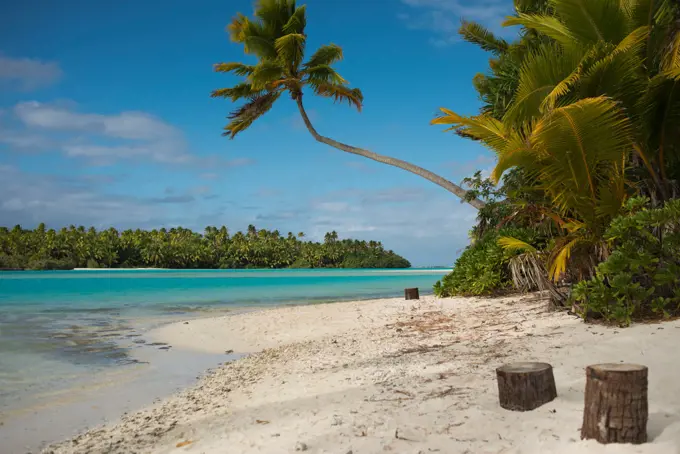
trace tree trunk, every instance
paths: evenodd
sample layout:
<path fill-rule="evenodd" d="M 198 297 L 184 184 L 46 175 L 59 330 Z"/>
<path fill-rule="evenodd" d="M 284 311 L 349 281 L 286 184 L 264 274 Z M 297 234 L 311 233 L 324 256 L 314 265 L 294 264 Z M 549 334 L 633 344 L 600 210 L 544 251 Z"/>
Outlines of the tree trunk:
<path fill-rule="evenodd" d="M 581 435 L 581 439 L 594 439 L 601 443 L 627 443 L 639 444 L 647 442 L 648 399 L 647 395 L 648 383 L 648 370 L 645 366 L 630 364 L 601 364 L 587 367 L 586 374 L 585 407 Z"/>
<path fill-rule="evenodd" d="M 302 94 L 299 94 L 296 99 L 298 107 L 304 122 L 308 130 L 317 141 L 325 144 L 345 152 L 365 157 L 372 160 L 397 167 L 422 177 L 440 186 L 459 197 L 474 207 L 480 209 L 486 206 L 484 202 L 476 198 L 468 201 L 466 197 L 468 191 L 448 180 L 430 171 L 402 160 L 385 156 L 360 148 L 351 146 L 334 140 L 319 134 L 312 124 L 304 108 L 302 101 Z"/>
<path fill-rule="evenodd" d="M 505 365 L 500 367 L 496 370 L 498 384 L 500 407 L 514 411 L 529 411 L 553 400 L 557 397 L 555 382 L 551 365 L 546 363 L 524 362 L 518 362 Z"/>
<path fill-rule="evenodd" d="M 419 289 L 417 288 L 408 288 L 404 290 L 405 294 L 405 299 L 408 300 L 418 300 L 419 298 Z"/>

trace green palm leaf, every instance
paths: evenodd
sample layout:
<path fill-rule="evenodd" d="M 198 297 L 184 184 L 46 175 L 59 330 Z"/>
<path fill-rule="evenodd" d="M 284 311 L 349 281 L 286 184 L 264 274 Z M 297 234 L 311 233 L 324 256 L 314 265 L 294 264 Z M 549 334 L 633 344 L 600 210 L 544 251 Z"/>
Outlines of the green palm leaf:
<path fill-rule="evenodd" d="M 277 61 L 263 60 L 255 66 L 255 67 L 250 77 L 250 81 L 255 89 L 262 89 L 284 77 L 284 69 Z"/>
<path fill-rule="evenodd" d="M 272 92 L 253 97 L 250 101 L 238 109 L 232 112 L 228 117 L 230 121 L 224 129 L 223 135 L 228 136 L 232 139 L 239 133 L 246 129 L 256 120 L 270 110 L 274 103 L 279 97 L 282 92 Z"/>
<path fill-rule="evenodd" d="M 541 116 L 543 103 L 565 80 L 569 83 L 575 79 L 574 72 L 581 62 L 583 57 L 583 49 L 569 48 L 564 49 L 555 44 L 547 44 L 540 47 L 535 51 L 527 55 L 520 70 L 519 83 L 515 97 L 503 120 L 508 124 L 516 124 Z M 557 89 L 558 96 L 553 95 L 555 102 L 568 91 L 568 85 L 566 89 Z"/>
<path fill-rule="evenodd" d="M 516 17 L 510 17 L 502 24 L 504 27 L 520 25 L 530 29 L 534 30 L 551 38 L 562 45 L 572 47 L 575 45 L 576 38 L 565 24 L 556 17 L 544 15 L 518 13 Z"/>
<path fill-rule="evenodd" d="M 255 67 L 251 65 L 246 65 L 242 63 L 234 62 L 230 63 L 219 63 L 214 65 L 214 72 L 232 72 L 239 76 L 247 76 L 251 75 L 254 71 Z"/>
<path fill-rule="evenodd" d="M 355 88 L 353 89 L 341 84 L 323 83 L 316 84 L 310 82 L 310 85 L 316 94 L 320 96 L 333 98 L 335 102 L 347 102 L 350 106 L 354 106 L 359 111 L 361 111 L 363 100 L 363 94 L 359 89 Z"/>
<path fill-rule="evenodd" d="M 233 102 L 245 98 L 249 98 L 256 95 L 260 94 L 262 90 L 255 90 L 250 83 L 240 83 L 233 87 L 214 90 L 211 94 L 211 97 L 218 97 L 229 98 Z"/>
<path fill-rule="evenodd" d="M 338 84 L 345 84 L 348 82 L 338 74 L 336 70 L 329 65 L 316 65 L 318 66 L 307 68 L 303 73 L 309 82 L 313 84 L 325 83 Z"/>
<path fill-rule="evenodd" d="M 286 24 L 282 27 L 282 31 L 287 34 L 300 34 L 304 32 L 306 25 L 306 5 L 302 5 L 296 9 L 294 13 L 290 17 Z"/>
<path fill-rule="evenodd" d="M 331 65 L 336 62 L 342 60 L 343 54 L 341 47 L 334 44 L 330 44 L 322 46 L 313 54 L 309 60 L 304 66 L 307 67 L 314 67 L 324 65 Z"/>
<path fill-rule="evenodd" d="M 306 39 L 305 35 L 297 33 L 295 34 L 290 33 L 282 36 L 275 41 L 275 46 L 280 64 L 286 68 L 290 68 L 291 72 L 296 72 L 303 58 Z"/>
<path fill-rule="evenodd" d="M 505 40 L 498 38 L 491 32 L 483 26 L 474 22 L 463 21 L 463 22 L 459 30 L 459 33 L 465 41 L 476 44 L 485 50 L 493 53 L 499 55 L 508 50 L 509 45 Z"/>

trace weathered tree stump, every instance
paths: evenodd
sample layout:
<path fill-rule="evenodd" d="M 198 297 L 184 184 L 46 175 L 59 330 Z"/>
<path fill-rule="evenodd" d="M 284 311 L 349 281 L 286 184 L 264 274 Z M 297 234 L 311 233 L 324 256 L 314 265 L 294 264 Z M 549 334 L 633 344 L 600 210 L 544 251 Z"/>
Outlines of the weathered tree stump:
<path fill-rule="evenodd" d="M 496 369 L 497 376 L 500 406 L 505 409 L 515 411 L 529 411 L 555 399 L 557 395 L 552 366 L 546 363 L 530 362 L 518 362 L 504 365 Z"/>
<path fill-rule="evenodd" d="M 594 439 L 601 443 L 628 443 L 639 444 L 647 442 L 648 400 L 648 370 L 646 366 L 631 364 L 601 364 L 588 366 L 586 372 L 585 406 L 581 435 L 581 439 Z"/>
<path fill-rule="evenodd" d="M 418 300 L 419 298 L 419 289 L 417 288 L 408 288 L 404 290 L 405 294 L 405 299 L 407 300 L 411 300 L 413 299 Z"/>

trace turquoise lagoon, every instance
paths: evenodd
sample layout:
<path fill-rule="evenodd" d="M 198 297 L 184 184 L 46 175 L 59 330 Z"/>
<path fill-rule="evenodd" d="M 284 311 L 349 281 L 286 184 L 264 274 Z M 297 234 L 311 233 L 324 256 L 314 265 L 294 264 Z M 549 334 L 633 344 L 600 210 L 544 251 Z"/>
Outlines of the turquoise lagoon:
<path fill-rule="evenodd" d="M 173 347 L 165 345 L 154 345 L 143 338 L 145 332 L 152 327 L 175 320 L 275 306 L 402 296 L 404 287 L 418 287 L 424 295 L 430 292 L 433 284 L 449 270 L 420 269 L 392 270 L 95 270 L 44 272 L 0 272 L 0 420 L 7 430 L 7 419 L 18 412 L 37 414 L 53 402 L 61 402 L 77 388 L 81 389 L 126 370 L 138 372 L 162 363 Z M 201 363 L 195 354 L 190 361 L 198 361 L 193 369 L 187 366 L 188 374 L 195 378 L 197 371 L 216 364 L 216 358 L 207 358 Z"/>

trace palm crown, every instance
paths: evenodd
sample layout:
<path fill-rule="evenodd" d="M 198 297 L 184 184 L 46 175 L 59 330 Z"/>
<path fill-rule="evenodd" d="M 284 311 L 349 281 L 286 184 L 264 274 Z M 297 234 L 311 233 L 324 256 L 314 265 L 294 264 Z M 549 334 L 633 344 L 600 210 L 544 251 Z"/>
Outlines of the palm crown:
<path fill-rule="evenodd" d="M 249 127 L 252 123 L 269 110 L 284 91 L 288 91 L 295 101 L 302 95 L 303 87 L 308 86 L 316 95 L 332 98 L 336 101 L 345 101 L 360 110 L 363 102 L 363 95 L 359 89 L 349 87 L 346 81 L 332 66 L 343 58 L 342 48 L 334 44 L 321 46 L 308 60 L 304 61 L 306 42 L 306 5 L 296 6 L 295 0 L 259 0 L 256 6 L 253 20 L 239 13 L 227 27 L 232 41 L 243 44 L 245 53 L 255 55 L 259 61 L 253 66 L 235 62 L 215 64 L 216 72 L 229 72 L 244 77 L 244 81 L 232 87 L 214 90 L 211 96 L 229 98 L 233 101 L 247 99 L 246 103 L 231 113 L 224 134 L 232 138 Z"/>

